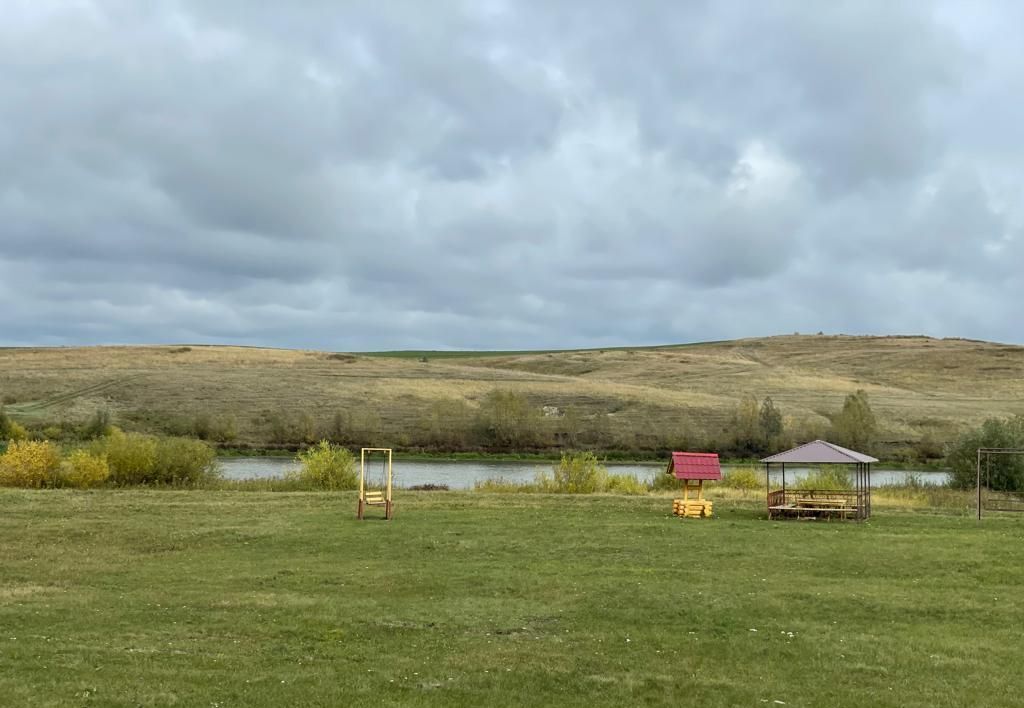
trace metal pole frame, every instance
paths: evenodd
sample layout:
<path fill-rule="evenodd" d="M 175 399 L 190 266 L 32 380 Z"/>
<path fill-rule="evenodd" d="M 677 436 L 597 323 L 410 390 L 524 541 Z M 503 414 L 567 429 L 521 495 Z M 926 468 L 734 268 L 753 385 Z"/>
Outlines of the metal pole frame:
<path fill-rule="evenodd" d="M 982 503 L 981 470 L 982 456 L 984 455 L 987 463 L 988 461 L 988 456 L 994 454 L 1024 454 L 1024 448 L 987 448 L 983 447 L 977 449 L 976 468 L 976 494 L 977 520 L 981 521 L 983 505 Z"/>

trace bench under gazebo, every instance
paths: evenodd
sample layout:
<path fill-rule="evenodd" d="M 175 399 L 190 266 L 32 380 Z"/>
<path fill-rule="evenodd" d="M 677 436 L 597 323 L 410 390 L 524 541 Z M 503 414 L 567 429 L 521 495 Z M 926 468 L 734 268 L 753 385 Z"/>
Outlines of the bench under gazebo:
<path fill-rule="evenodd" d="M 787 451 L 761 459 L 766 469 L 767 506 L 769 518 L 852 518 L 863 520 L 871 516 L 871 485 L 870 476 L 871 464 L 879 461 L 875 458 L 822 440 L 816 440 Z M 786 489 L 786 468 L 787 464 L 791 466 L 826 465 L 842 465 L 853 472 L 854 489 Z M 781 487 L 772 489 L 772 472 L 781 469 Z"/>

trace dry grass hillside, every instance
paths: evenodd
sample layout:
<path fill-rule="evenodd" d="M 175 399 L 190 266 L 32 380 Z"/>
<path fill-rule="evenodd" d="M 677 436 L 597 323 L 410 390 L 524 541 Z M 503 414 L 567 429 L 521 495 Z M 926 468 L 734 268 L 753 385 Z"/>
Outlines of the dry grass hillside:
<path fill-rule="evenodd" d="M 104 407 L 126 428 L 187 432 L 196 420 L 230 421 L 232 443 L 262 446 L 287 443 L 286 436 L 311 437 L 335 427 L 346 427 L 353 442 L 419 445 L 430 428 L 467 425 L 486 394 L 497 389 L 516 391 L 557 419 L 570 410 L 585 440 L 589 431 L 602 446 L 629 448 L 634 440 L 654 437 L 668 445 L 678 437 L 720 435 L 742 396 L 771 396 L 787 418 L 788 427 L 806 434 L 827 431 L 828 415 L 839 409 L 846 394 L 864 388 L 878 417 L 882 441 L 898 444 L 929 437 L 942 442 L 989 416 L 1024 413 L 1024 347 L 974 341 L 903 337 L 784 336 L 672 347 L 534 353 L 346 355 L 320 352 L 214 346 L 175 346 L 0 349 L 0 401 L 13 416 L 35 427 L 79 424 Z M 293 432 L 281 432 L 282 420 Z"/>

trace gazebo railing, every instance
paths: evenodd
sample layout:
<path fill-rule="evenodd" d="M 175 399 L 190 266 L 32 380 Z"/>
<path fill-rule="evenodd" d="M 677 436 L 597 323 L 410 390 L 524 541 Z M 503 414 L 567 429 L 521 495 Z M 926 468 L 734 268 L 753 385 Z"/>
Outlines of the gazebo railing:
<path fill-rule="evenodd" d="M 840 516 L 847 517 L 851 515 L 863 516 L 868 508 L 866 494 L 857 490 L 841 489 L 778 489 L 768 493 L 768 507 L 771 515 L 822 516 Z"/>

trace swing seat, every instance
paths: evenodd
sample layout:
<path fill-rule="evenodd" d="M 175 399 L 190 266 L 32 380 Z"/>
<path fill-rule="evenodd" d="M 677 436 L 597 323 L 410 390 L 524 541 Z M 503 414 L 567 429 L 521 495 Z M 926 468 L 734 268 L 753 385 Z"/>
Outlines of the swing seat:
<path fill-rule="evenodd" d="M 383 491 L 365 491 L 365 504 L 372 506 L 384 506 L 386 502 Z"/>

